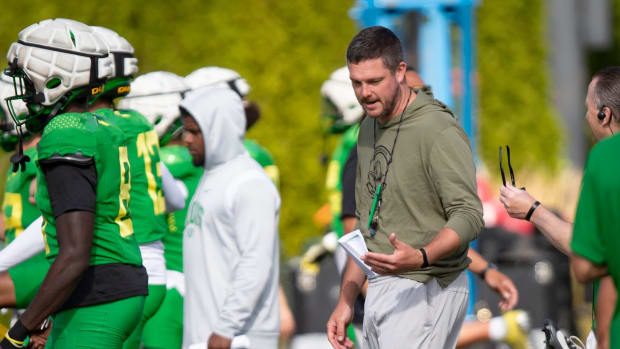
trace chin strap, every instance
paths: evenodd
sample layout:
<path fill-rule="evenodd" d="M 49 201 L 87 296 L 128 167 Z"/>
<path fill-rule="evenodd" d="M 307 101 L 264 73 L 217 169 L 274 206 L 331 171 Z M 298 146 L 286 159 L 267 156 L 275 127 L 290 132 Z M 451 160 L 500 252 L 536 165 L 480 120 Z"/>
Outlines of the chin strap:
<path fill-rule="evenodd" d="M 10 160 L 13 165 L 12 170 L 13 172 L 17 172 L 21 165 L 21 170 L 23 173 L 26 169 L 26 163 L 30 161 L 30 156 L 23 154 L 23 136 L 21 128 L 17 126 L 18 140 L 19 138 L 18 145 L 18 152 L 11 156 Z"/>
<path fill-rule="evenodd" d="M 31 160 L 29 156 L 23 153 L 23 133 L 20 127 L 16 127 L 19 141 L 18 142 L 18 152 L 11 156 L 10 160 L 13 165 L 12 170 L 13 172 L 17 172 L 20 168 L 23 173 L 26 169 L 26 163 Z M 44 126 L 55 117 L 67 103 L 69 99 L 65 94 L 60 100 L 54 107 L 48 115 L 44 117 L 42 122 Z"/>

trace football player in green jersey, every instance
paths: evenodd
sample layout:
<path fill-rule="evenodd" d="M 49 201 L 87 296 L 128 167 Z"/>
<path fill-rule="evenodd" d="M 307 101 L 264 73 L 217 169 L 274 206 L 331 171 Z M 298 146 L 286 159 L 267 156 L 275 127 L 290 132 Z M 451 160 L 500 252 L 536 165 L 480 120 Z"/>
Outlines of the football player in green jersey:
<path fill-rule="evenodd" d="M 135 236 L 141 250 L 143 262 L 148 274 L 149 294 L 145 302 L 144 310 L 140 323 L 122 348 L 129 349 L 137 349 L 140 345 L 143 325 L 155 313 L 162 303 L 166 292 L 166 265 L 162 240 L 167 231 L 166 218 L 166 204 L 162 188 L 162 170 L 158 137 L 151 123 L 139 113 L 132 109 L 114 110 L 114 100 L 126 96 L 130 91 L 130 81 L 138 69 L 133 47 L 127 40 L 112 30 L 101 27 L 92 27 L 95 33 L 99 34 L 107 44 L 114 61 L 112 74 L 105 83 L 103 91 L 90 106 L 89 110 L 98 117 L 120 128 L 126 135 L 129 162 L 131 166 L 131 199 L 129 206 L 132 216 Z"/>
<path fill-rule="evenodd" d="M 6 178 L 5 192 L 2 206 L 5 238 L 5 246 L 10 243 L 42 214 L 32 201 L 31 189 L 36 183 L 36 165 L 32 162 L 27 162 L 24 171 L 9 171 Z M 49 264 L 42 252 L 31 258 L 0 273 L 0 307 L 10 307 L 25 308 L 30 302 L 38 290 L 49 268 Z M 24 129 L 16 127 L 5 104 L 1 102 L 2 126 L 4 130 L 0 142 L 4 151 L 16 152 L 19 132 L 24 140 L 22 146 L 25 155 L 32 159 L 36 158 L 36 145 L 40 138 L 40 134 L 31 134 Z M 15 95 L 12 79 L 2 74 L 0 81 L 0 100 Z M 28 113 L 25 103 L 14 103 L 14 111 L 19 114 L 24 114 Z"/>
<path fill-rule="evenodd" d="M 189 203 L 202 174 L 202 168 L 193 166 L 189 152 L 181 140 L 181 126 L 179 104 L 188 88 L 182 77 L 172 73 L 157 71 L 138 76 L 132 83 L 131 91 L 128 96 L 117 103 L 119 108 L 139 111 L 153 124 L 161 143 L 160 158 L 176 179 L 181 181 Z M 186 211 L 186 207 L 167 215 L 168 233 L 162 238 L 166 263 L 166 293 L 162 304 L 154 315 L 147 321 L 143 331 L 142 339 L 143 349 L 176 349 L 181 347 L 183 326 L 183 300 L 185 285 L 182 262 L 182 240 Z"/>
<path fill-rule="evenodd" d="M 134 234 L 129 208 L 130 196 L 130 167 L 125 137 L 121 130 L 87 111 L 89 98 L 101 92 L 103 78 L 110 75 L 111 63 L 106 43 L 85 24 L 65 19 L 54 19 L 33 24 L 19 33 L 19 40 L 11 45 L 7 57 L 10 63 L 5 72 L 20 83 L 15 96 L 7 99 L 17 126 L 25 125 L 30 132 L 43 132 L 38 145 L 36 202 L 44 217 L 43 229 L 46 255 L 51 266 L 39 290 L 21 317 L 0 342 L 2 348 L 21 347 L 29 335 L 31 343 L 39 345 L 43 339 L 41 335 L 50 314 L 55 316 L 46 348 L 78 348 L 88 346 L 102 348 L 120 348 L 139 321 L 148 289 L 146 272 Z M 26 101 L 29 112 L 24 119 L 13 113 L 16 100 Z M 28 158 L 17 156 L 12 160 L 23 169 Z"/>
<path fill-rule="evenodd" d="M 337 145 L 333 152 L 328 164 L 326 179 L 326 186 L 330 211 L 332 213 L 331 230 L 337 233 L 340 238 L 343 234 L 343 224 L 341 220 L 342 184 L 341 179 L 344 165 L 351 150 L 356 146 L 359 129 L 359 122 L 364 114 L 363 110 L 356 98 L 351 85 L 347 68 L 343 67 L 333 72 L 328 80 L 324 82 L 321 88 L 322 104 L 321 118 L 325 130 L 330 134 L 340 135 Z"/>

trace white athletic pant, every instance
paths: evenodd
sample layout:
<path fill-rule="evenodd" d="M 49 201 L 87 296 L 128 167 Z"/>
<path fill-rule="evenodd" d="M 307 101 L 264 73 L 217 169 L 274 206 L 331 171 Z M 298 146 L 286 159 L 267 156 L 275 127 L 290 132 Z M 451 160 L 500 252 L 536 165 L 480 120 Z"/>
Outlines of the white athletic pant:
<path fill-rule="evenodd" d="M 469 295 L 468 281 L 466 273 L 462 272 L 446 289 L 442 289 L 434 278 L 425 284 L 405 278 L 392 276 L 381 276 L 370 279 L 365 303 L 363 331 L 364 335 L 364 347 L 368 349 L 406 349 L 414 348 L 421 349 L 451 349 L 455 347 L 467 310 Z"/>

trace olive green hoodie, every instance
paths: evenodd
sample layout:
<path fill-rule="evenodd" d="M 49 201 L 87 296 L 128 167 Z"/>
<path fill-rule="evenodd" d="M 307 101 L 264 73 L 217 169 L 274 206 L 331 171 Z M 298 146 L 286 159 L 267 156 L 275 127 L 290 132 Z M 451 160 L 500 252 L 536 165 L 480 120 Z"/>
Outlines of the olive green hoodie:
<path fill-rule="evenodd" d="M 399 276 L 426 283 L 434 276 L 442 287 L 449 285 L 470 263 L 467 253 L 469 243 L 476 238 L 483 227 L 482 206 L 477 194 L 474 162 L 468 137 L 447 107 L 429 95 L 420 91 L 405 112 L 384 187 L 376 235 L 371 237 L 368 227 L 368 219 L 377 186 L 383 182 L 400 119 L 398 114 L 384 125 L 370 118 L 362 120 L 358 142 L 358 164 L 356 182 L 356 201 L 360 227 L 370 251 L 389 254 L 393 253 L 393 247 L 389 241 L 389 235 L 394 232 L 397 238 L 415 248 L 425 247 L 445 227 L 449 227 L 456 231 L 460 239 L 460 246 L 454 253 L 426 268 L 404 273 Z M 376 145 L 374 133 L 376 128 Z"/>

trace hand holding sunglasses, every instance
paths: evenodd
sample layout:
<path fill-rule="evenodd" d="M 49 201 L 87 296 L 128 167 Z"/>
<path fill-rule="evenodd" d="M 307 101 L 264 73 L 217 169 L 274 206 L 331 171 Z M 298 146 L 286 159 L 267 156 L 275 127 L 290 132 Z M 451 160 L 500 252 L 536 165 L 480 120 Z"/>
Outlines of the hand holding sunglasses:
<path fill-rule="evenodd" d="M 506 145 L 507 157 L 508 166 L 512 184 L 513 187 L 516 187 L 516 185 L 514 173 L 511 163 L 510 149 L 508 145 Z M 500 146 L 499 149 L 499 165 L 500 171 L 502 178 L 503 185 L 506 186 L 506 180 L 505 173 L 503 168 L 502 153 L 502 146 Z M 526 190 L 525 186 L 520 188 L 522 190 Z"/>

